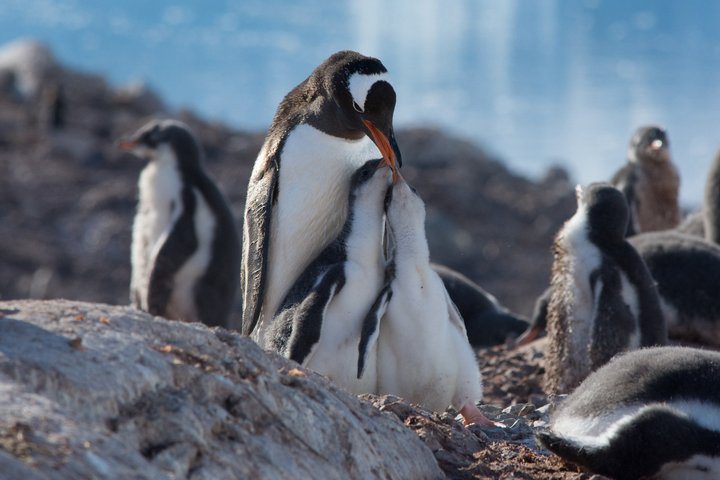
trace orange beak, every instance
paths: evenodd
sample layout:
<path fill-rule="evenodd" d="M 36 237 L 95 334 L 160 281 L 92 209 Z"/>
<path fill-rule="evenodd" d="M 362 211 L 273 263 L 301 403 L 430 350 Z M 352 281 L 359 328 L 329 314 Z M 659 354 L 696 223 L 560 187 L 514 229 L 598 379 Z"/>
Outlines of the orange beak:
<path fill-rule="evenodd" d="M 128 151 L 131 150 L 137 146 L 137 142 L 125 140 L 123 140 L 118 143 L 118 148 L 124 151 Z"/>
<path fill-rule="evenodd" d="M 373 123 L 367 120 L 363 119 L 363 122 L 371 134 L 372 139 L 380 151 L 386 164 L 392 171 L 392 181 L 394 185 L 400 176 L 397 165 L 397 160 L 395 152 L 392 147 L 389 140 L 386 135 L 373 125 Z"/>

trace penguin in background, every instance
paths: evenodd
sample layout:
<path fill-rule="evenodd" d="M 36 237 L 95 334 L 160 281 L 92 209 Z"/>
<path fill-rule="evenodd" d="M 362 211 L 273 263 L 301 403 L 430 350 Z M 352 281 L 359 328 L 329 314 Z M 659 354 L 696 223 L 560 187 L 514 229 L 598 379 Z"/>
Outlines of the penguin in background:
<path fill-rule="evenodd" d="M 274 319 L 270 333 L 270 347 L 279 353 L 329 378 L 350 392 L 357 394 L 375 392 L 377 385 L 373 362 L 367 375 L 360 379 L 356 377 L 357 347 L 364 319 L 383 285 L 385 274 L 385 259 L 382 244 L 384 229 L 384 204 L 393 173 L 382 160 L 370 160 L 358 169 L 351 178 L 347 217 L 341 233 L 323 250 L 303 272 L 290 290 Z"/>
<path fill-rule="evenodd" d="M 619 480 L 646 478 L 669 480 L 720 479 L 720 353 L 685 347 L 657 347 L 630 352 L 617 357 L 585 379 L 579 387 L 563 401 L 551 416 L 549 431 L 537 432 L 538 440 L 550 450 L 565 459 L 581 465 L 597 473 Z"/>
<path fill-rule="evenodd" d="M 120 148 L 148 161 L 139 178 L 139 202 L 133 225 L 131 253 L 132 273 L 130 289 L 132 305 L 152 314 L 183 321 L 201 322 L 210 326 L 230 327 L 230 313 L 234 303 L 238 283 L 240 252 L 238 236 L 234 218 L 223 195 L 205 171 L 201 148 L 186 124 L 172 120 L 153 120 L 120 142 Z"/>
<path fill-rule="evenodd" d="M 681 215 L 679 204 L 679 189 L 680 181 L 679 174 L 671 159 L 667 134 L 662 128 L 655 126 L 645 126 L 637 129 L 630 142 L 628 154 L 628 163 L 613 176 L 611 183 L 624 193 L 629 209 L 630 215 L 626 236 L 630 236 L 643 232 L 675 228 L 680 223 Z"/>
<path fill-rule="evenodd" d="M 441 278 L 432 268 L 429 259 L 429 249 L 425 232 L 425 205 L 413 189 L 401 177 L 392 188 L 386 214 L 391 257 L 386 274 L 386 281 L 365 319 L 357 352 L 357 378 L 377 375 L 377 394 L 393 394 L 441 413 L 451 405 L 459 411 L 467 425 L 475 423 L 486 426 L 497 426 L 482 414 L 475 403 L 482 398 L 481 376 L 474 352 L 468 341 L 463 320 L 450 298 Z"/>
<path fill-rule="evenodd" d="M 495 297 L 464 275 L 446 266 L 432 263 L 431 267 L 440 277 L 452 300 L 463 319 L 469 342 L 474 347 L 487 347 L 501 344 L 522 334 L 529 326 L 528 321 L 520 316 L 513 313 L 505 307 L 501 305 Z"/>
<path fill-rule="evenodd" d="M 256 160 L 249 183 L 244 217 L 241 286 L 243 305 L 243 334 L 250 335 L 263 347 L 266 343 L 266 335 L 273 317 L 292 285 L 307 266 L 340 232 L 345 221 L 350 180 L 354 171 L 368 161 L 382 155 L 385 163 L 395 171 L 401 160 L 393 129 L 393 115 L 396 99 L 395 91 L 389 82 L 386 68 L 379 60 L 350 51 L 341 51 L 332 55 L 314 70 L 309 77 L 288 93 L 279 106 L 263 146 Z"/>
<path fill-rule="evenodd" d="M 565 393 L 571 391 L 590 373 L 609 361 L 616 353 L 648 346 L 661 345 L 667 343 L 667 332 L 654 281 L 641 257 L 625 239 L 628 217 L 628 207 L 621 192 L 609 184 L 595 183 L 577 190 L 578 209 L 574 216 L 563 225 L 555 240 L 551 287 L 552 292 L 548 309 L 548 349 L 546 354 L 544 388 L 547 393 Z"/>

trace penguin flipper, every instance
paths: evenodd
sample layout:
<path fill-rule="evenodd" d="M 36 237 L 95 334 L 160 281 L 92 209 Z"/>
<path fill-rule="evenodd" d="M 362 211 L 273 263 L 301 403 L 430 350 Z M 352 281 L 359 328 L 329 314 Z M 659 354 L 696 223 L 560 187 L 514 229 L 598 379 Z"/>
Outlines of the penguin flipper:
<path fill-rule="evenodd" d="M 268 257 L 272 211 L 278 185 L 279 174 L 276 162 L 269 162 L 269 166 L 259 178 L 252 179 L 248 188 L 247 201 L 244 218 L 241 271 L 241 290 L 243 308 L 242 321 L 242 333 L 249 336 L 256 326 L 259 318 L 265 291 L 267 277 Z"/>
<path fill-rule="evenodd" d="M 345 276 L 343 264 L 336 264 L 325 273 L 299 305 L 295 307 L 290 335 L 287 346 L 287 357 L 299 363 L 303 364 L 320 338 L 322 325 L 327 308 L 334 298 L 342 289 L 345 283 Z"/>
<path fill-rule="evenodd" d="M 391 283 L 386 283 L 379 293 L 377 298 L 363 321 L 358 349 L 358 357 L 357 378 L 360 379 L 363 374 L 367 355 L 377 340 L 379 333 L 380 320 L 383 316 L 392 297 Z"/>
<path fill-rule="evenodd" d="M 183 211 L 160 248 L 154 260 L 148 288 L 148 312 L 154 315 L 164 315 L 172 293 L 175 275 L 187 260 L 196 250 L 198 246 L 198 239 L 195 230 L 194 214 L 196 199 L 191 187 L 185 187 L 182 192 L 183 202 Z"/>
<path fill-rule="evenodd" d="M 594 306 L 592 339 L 590 343 L 590 357 L 593 371 L 605 364 L 616 354 L 628 350 L 630 337 L 634 334 L 639 335 L 637 324 L 633 314 L 621 295 L 622 287 L 620 274 L 612 266 L 598 271 L 593 283 L 594 297 L 597 299 Z"/>

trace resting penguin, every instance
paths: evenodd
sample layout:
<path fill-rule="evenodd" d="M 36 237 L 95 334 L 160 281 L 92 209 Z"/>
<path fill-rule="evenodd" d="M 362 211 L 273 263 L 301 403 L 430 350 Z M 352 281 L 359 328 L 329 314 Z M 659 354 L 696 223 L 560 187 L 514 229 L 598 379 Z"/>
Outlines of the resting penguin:
<path fill-rule="evenodd" d="M 384 224 L 384 204 L 392 173 L 381 160 L 371 160 L 355 172 L 350 181 L 349 210 L 345 224 L 341 232 L 302 273 L 290 290 L 273 321 L 270 333 L 270 347 L 285 356 L 332 379 L 336 383 L 356 394 L 374 392 L 377 386 L 373 367 L 369 368 L 369 374 L 359 380 L 356 375 L 357 347 L 363 322 L 384 282 L 385 261 L 382 243 Z"/>
<path fill-rule="evenodd" d="M 642 257 L 656 282 L 662 309 L 668 326 L 669 336 L 674 339 L 696 342 L 720 347 L 720 246 L 697 237 L 668 232 L 650 232 L 632 237 L 629 241 Z"/>
<path fill-rule="evenodd" d="M 462 274 L 446 266 L 432 263 L 431 267 L 440 277 L 451 299 L 456 306 L 463 319 L 470 344 L 475 347 L 487 347 L 504 343 L 509 339 L 515 338 L 526 330 L 529 325 L 527 320 L 511 312 L 499 303 L 497 299 L 491 294 Z"/>
<path fill-rule="evenodd" d="M 681 217 L 679 206 L 679 174 L 670 157 L 668 139 L 665 131 L 657 126 L 646 126 L 638 129 L 631 140 L 628 153 L 628 163 L 613 176 L 611 183 L 623 192 L 629 207 L 630 217 L 627 229 L 627 237 L 642 232 L 674 228 L 679 224 Z"/>
<path fill-rule="evenodd" d="M 290 288 L 304 269 L 340 232 L 345 220 L 348 195 L 352 173 L 367 161 L 381 156 L 393 170 L 400 164 L 400 155 L 393 131 L 393 115 L 396 99 L 395 91 L 388 80 L 386 69 L 379 60 L 350 51 L 342 51 L 331 56 L 313 71 L 308 78 L 287 94 L 279 106 L 263 146 L 256 160 L 249 183 L 244 218 L 241 284 L 243 303 L 243 333 L 252 336 L 261 345 L 265 345 L 265 334 L 274 315 Z"/>
<path fill-rule="evenodd" d="M 545 364 L 545 391 L 549 393 L 568 393 L 589 374 L 607 362 L 617 353 L 642 347 L 667 343 L 667 334 L 654 283 L 640 256 L 624 238 L 628 217 L 628 207 L 621 192 L 608 184 L 594 183 L 585 188 L 577 188 L 578 209 L 574 216 L 563 225 L 554 242 L 554 257 L 551 286 L 552 292 L 548 310 L 548 333 L 549 343 Z"/>
<path fill-rule="evenodd" d="M 139 203 L 133 226 L 132 253 L 131 303 L 138 308 L 167 318 L 188 321 L 199 321 L 211 326 L 230 326 L 229 316 L 234 302 L 239 274 L 240 247 L 235 222 L 224 197 L 204 169 L 201 148 L 185 124 L 171 120 L 153 120 L 120 143 L 120 147 L 148 161 L 139 178 Z"/>
<path fill-rule="evenodd" d="M 482 398 L 481 374 L 473 351 L 468 341 L 463 321 L 438 275 L 430 266 L 428 245 L 425 233 L 425 206 L 419 196 L 401 178 L 393 187 L 390 201 L 386 211 L 388 232 L 392 247 L 392 257 L 386 287 L 381 290 L 375 303 L 366 317 L 358 350 L 358 378 L 374 374 L 372 359 L 376 352 L 377 393 L 397 395 L 436 411 L 443 411 L 450 405 L 458 409 L 467 424 L 473 423 L 493 425 L 480 411 L 474 403 Z"/>
<path fill-rule="evenodd" d="M 638 350 L 619 356 L 587 378 L 552 414 L 549 431 L 537 433 L 538 439 L 549 449 L 563 458 L 584 466 L 597 473 L 619 480 L 632 480 L 642 478 L 688 480 L 699 479 L 714 480 L 720 478 L 720 353 L 684 347 L 661 347 Z"/>

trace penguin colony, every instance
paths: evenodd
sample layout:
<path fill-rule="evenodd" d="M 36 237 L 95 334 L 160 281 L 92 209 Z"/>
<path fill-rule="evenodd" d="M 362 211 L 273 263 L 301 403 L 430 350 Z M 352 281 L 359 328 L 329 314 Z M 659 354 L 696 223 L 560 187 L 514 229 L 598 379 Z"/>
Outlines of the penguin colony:
<path fill-rule="evenodd" d="M 571 394 L 553 415 L 549 430 L 538 433 L 538 439 L 552 451 L 591 470 L 617 478 L 720 478 L 720 354 L 691 348 L 661 347 L 670 335 L 720 345 L 720 297 L 715 290 L 720 278 L 720 156 L 710 171 L 703 213 L 671 232 L 680 222 L 678 203 L 679 177 L 670 157 L 667 135 L 659 126 L 640 127 L 631 140 L 627 164 L 606 184 L 592 184 L 577 191 L 578 210 L 556 236 L 551 288 L 539 299 L 531 326 L 502 307 L 492 296 L 457 272 L 429 262 L 424 203 L 400 174 L 401 156 L 392 127 L 396 94 L 381 61 L 345 50 L 329 57 L 282 100 L 254 166 L 248 187 L 241 246 L 227 202 L 204 170 L 200 146 L 186 126 L 174 121 L 151 121 L 119 145 L 149 162 L 140 176 L 138 210 L 133 227 L 131 301 L 135 307 L 170 318 L 235 328 L 230 315 L 239 283 L 242 306 L 241 331 L 262 345 L 323 374 L 353 393 L 391 393 L 438 411 L 454 405 L 467 423 L 494 426 L 475 405 L 482 398 L 482 382 L 472 347 L 499 343 L 524 330 L 520 343 L 530 343 L 547 323 L 549 338 L 545 391 Z M 692 238 L 688 232 L 706 233 L 707 238 Z"/>

